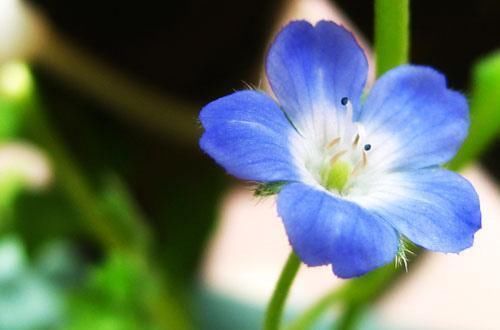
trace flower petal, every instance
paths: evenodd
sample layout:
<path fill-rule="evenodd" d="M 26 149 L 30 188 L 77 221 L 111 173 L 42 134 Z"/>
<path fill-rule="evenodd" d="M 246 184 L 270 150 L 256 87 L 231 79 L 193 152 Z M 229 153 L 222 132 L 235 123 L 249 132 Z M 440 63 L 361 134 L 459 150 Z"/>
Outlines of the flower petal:
<path fill-rule="evenodd" d="M 467 103 L 464 96 L 447 88 L 445 77 L 431 68 L 419 66 L 402 66 L 388 72 L 378 80 L 367 99 L 358 119 L 365 128 L 367 141 L 373 146 L 368 158 L 372 166 L 386 169 L 421 168 L 441 164 L 451 159 L 455 154 L 466 136 L 469 123 Z"/>
<path fill-rule="evenodd" d="M 288 149 L 288 139 L 294 129 L 283 112 L 272 99 L 262 93 L 254 91 L 244 91 L 235 93 L 212 102 L 203 108 L 200 114 L 200 120 L 205 130 L 200 142 L 201 148 L 213 158 L 231 174 L 242 179 L 266 182 L 295 180 L 299 178 L 298 172 L 293 164 L 292 157 Z"/>
<path fill-rule="evenodd" d="M 323 265 L 331 263 L 334 273 L 343 278 L 359 276 L 373 269 L 389 262 L 394 258 L 399 246 L 399 237 L 395 230 L 380 218 L 367 212 L 354 203 L 337 198 L 330 194 L 317 188 L 300 183 L 290 183 L 283 188 L 278 197 L 278 213 L 282 218 L 290 241 L 294 250 L 299 256 L 303 262 L 311 266 Z"/>
<path fill-rule="evenodd" d="M 364 196 L 351 197 L 353 201 L 358 203 L 363 207 L 381 216 L 397 230 L 418 245 L 430 250 L 444 252 L 458 252 L 472 245 L 475 232 L 481 227 L 481 216 L 478 197 L 472 185 L 464 178 L 453 172 L 438 168 L 430 168 L 406 172 L 399 172 L 388 174 L 375 183 L 372 191 Z"/>
<path fill-rule="evenodd" d="M 368 68 L 367 60 L 361 48 L 351 33 L 342 27 L 332 22 L 321 21 L 314 26 L 305 21 L 294 21 L 283 28 L 276 38 L 269 51 L 266 65 L 267 75 L 274 93 L 292 121 L 302 133 L 322 131 L 326 125 L 332 126 L 338 115 L 336 109 L 345 109 L 341 102 L 342 98 L 348 97 L 356 107 L 365 84 Z"/>

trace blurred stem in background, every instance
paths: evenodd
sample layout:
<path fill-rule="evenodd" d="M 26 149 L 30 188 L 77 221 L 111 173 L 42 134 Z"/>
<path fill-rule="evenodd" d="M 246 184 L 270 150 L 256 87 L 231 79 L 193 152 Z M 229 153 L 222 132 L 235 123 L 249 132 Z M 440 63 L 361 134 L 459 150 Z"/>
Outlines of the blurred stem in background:
<path fill-rule="evenodd" d="M 397 66 L 408 62 L 408 58 L 410 41 L 410 30 L 409 25 L 410 13 L 409 0 L 375 0 L 375 34 L 374 38 L 375 46 L 376 74 L 378 78 L 387 71 Z"/>
<path fill-rule="evenodd" d="M 38 62 L 49 69 L 53 73 L 69 83 L 84 94 L 93 98 L 108 110 L 136 125 L 140 125 L 160 137 L 176 143 L 180 145 L 197 146 L 198 136 L 199 135 L 196 123 L 196 117 L 191 115 L 199 109 L 198 105 L 180 100 L 155 90 L 149 86 L 145 86 L 107 65 L 54 31 L 50 31 L 49 37 L 37 57 Z"/>
<path fill-rule="evenodd" d="M 498 133 L 500 127 L 500 51 L 490 55 L 476 64 L 473 69 L 472 88 L 470 97 L 471 117 L 471 125 L 469 131 L 468 137 L 456 156 L 449 164 L 450 168 L 457 169 L 462 167 L 485 151 L 488 146 Z"/>
<path fill-rule="evenodd" d="M 2 98 L 18 108 L 28 108 L 25 120 L 29 131 L 35 141 L 43 147 L 49 156 L 54 168 L 56 183 L 61 186 L 70 202 L 74 203 L 82 214 L 88 232 L 93 234 L 105 249 L 107 254 L 117 251 L 124 253 L 137 264 L 144 276 L 148 289 L 144 292 L 149 313 L 157 325 L 164 329 L 192 329 L 191 324 L 182 303 L 177 300 L 178 294 L 173 293 L 173 288 L 169 287 L 167 275 L 156 270 L 150 259 L 149 243 L 152 238 L 147 228 L 128 198 L 123 186 L 112 185 L 104 201 L 113 202 L 119 202 L 127 216 L 119 213 L 110 211 L 106 212 L 97 194 L 74 161 L 61 140 L 52 128 L 44 112 L 43 102 L 38 98 L 34 79 L 27 65 L 22 62 L 9 67 L 11 71 L 0 76 L 5 79 L 0 80 L 0 88 L 2 92 Z M 8 187 L 18 187 L 9 182 Z"/>

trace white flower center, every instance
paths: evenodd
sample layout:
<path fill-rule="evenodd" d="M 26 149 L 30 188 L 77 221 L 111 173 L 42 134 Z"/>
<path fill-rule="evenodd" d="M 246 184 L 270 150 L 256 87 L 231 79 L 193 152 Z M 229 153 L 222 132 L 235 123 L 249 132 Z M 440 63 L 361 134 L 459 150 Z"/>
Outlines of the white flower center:
<path fill-rule="evenodd" d="M 346 196 L 352 187 L 356 184 L 356 180 L 366 169 L 369 163 L 369 154 L 373 147 L 366 139 L 364 128 L 361 124 L 353 121 L 353 111 L 352 104 L 347 98 L 343 98 L 341 102 L 344 111 L 338 111 L 336 118 L 337 124 L 335 129 L 326 128 L 325 132 L 321 132 L 324 125 L 315 125 L 315 132 L 302 137 L 301 143 L 294 143 L 296 152 L 296 159 L 302 162 L 302 166 L 305 170 L 304 177 L 312 184 L 320 185 L 332 193 L 342 196 Z"/>
<path fill-rule="evenodd" d="M 367 153 L 371 148 L 370 144 L 361 145 L 360 141 L 361 137 L 358 131 L 352 139 L 343 140 L 343 137 L 336 137 L 324 147 L 325 157 L 324 162 L 320 174 L 320 184 L 329 190 L 343 195 L 347 189 L 353 178 L 363 170 L 368 165 L 368 158 Z"/>

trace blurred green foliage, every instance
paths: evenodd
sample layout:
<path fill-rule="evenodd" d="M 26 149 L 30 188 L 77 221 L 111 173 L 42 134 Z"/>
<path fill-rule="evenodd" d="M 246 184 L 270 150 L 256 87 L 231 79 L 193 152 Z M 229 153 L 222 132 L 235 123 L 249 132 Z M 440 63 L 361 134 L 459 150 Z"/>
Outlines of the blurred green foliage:
<path fill-rule="evenodd" d="M 32 91 L 32 78 L 27 65 L 21 62 L 14 61 L 0 66 L 0 107 L 1 111 L 0 130 L 0 140 L 3 141 L 16 136 L 20 133 L 28 108 L 19 104 L 26 100 L 30 95 Z"/>
<path fill-rule="evenodd" d="M 458 168 L 466 164 L 480 155 L 497 137 L 500 130 L 500 52 L 496 52 L 477 62 L 473 69 L 472 76 L 472 87 L 470 95 L 471 123 L 468 136 L 464 144 L 456 156 L 450 164 L 451 168 Z"/>
<path fill-rule="evenodd" d="M 93 329 L 100 330 L 155 329 L 151 319 L 148 319 L 141 296 L 143 291 L 141 287 L 145 285 L 144 280 L 137 266 L 129 259 L 124 256 L 116 254 L 110 256 L 101 267 L 94 266 L 89 272 L 86 282 L 70 300 L 70 309 L 67 329 L 76 330 Z"/>
<path fill-rule="evenodd" d="M 169 172 L 167 168 L 155 169 L 158 163 L 140 162 L 146 174 L 152 174 L 147 191 L 152 197 L 142 204 L 148 208 L 148 215 L 144 215 L 119 174 L 126 176 L 122 168 L 111 168 L 110 164 L 116 163 L 116 153 L 107 153 L 98 142 L 92 147 L 93 153 L 100 153 L 100 157 L 89 157 L 91 164 L 82 161 L 81 165 L 76 162 L 74 150 L 70 151 L 58 132 L 57 121 L 52 124 L 45 109 L 51 106 L 50 98 L 41 91 L 26 98 L 19 99 L 2 96 L 0 99 L 10 105 L 16 115 L 24 114 L 26 109 L 30 110 L 14 133 L 6 141 L 21 139 L 35 141 L 38 146 L 46 151 L 54 171 L 55 179 L 51 186 L 37 191 L 32 191 L 12 180 L 0 180 L 0 187 L 3 191 L 2 210 L 8 210 L 12 221 L 4 230 L 18 233 L 32 255 L 36 254 L 44 244 L 55 239 L 68 238 L 90 248 L 89 258 L 99 261 L 99 257 L 111 255 L 109 263 L 104 264 L 103 269 L 91 272 L 92 276 L 80 283 L 82 292 L 79 296 L 71 297 L 69 306 L 78 305 L 66 314 L 65 327 L 72 329 L 96 328 L 109 329 L 124 329 L 126 324 L 129 329 L 162 329 L 166 328 L 189 329 L 186 295 L 192 285 L 205 242 L 215 217 L 218 197 L 217 188 L 221 189 L 222 175 L 209 175 L 201 168 L 194 169 L 200 165 L 199 155 L 189 155 L 185 161 L 168 163 L 178 167 Z M 126 159 L 127 166 L 134 166 L 135 157 Z M 122 141 L 119 137 L 107 136 L 107 140 Z M 143 152 L 142 145 L 137 150 L 139 154 Z M 192 167 L 183 165 L 192 161 Z M 4 178 L 17 178 L 9 174 Z M 155 172 L 148 169 L 152 164 Z M 135 149 L 124 147 L 129 152 Z M 85 133 L 93 132 L 89 127 Z M 157 228 L 151 232 L 149 227 Z"/>
<path fill-rule="evenodd" d="M 42 273 L 43 263 L 39 268 L 31 266 L 28 260 L 21 240 L 15 236 L 4 236 L 0 241 L 0 280 L 0 329 L 51 329 L 60 324 L 63 315 L 64 301 L 60 288 Z"/>

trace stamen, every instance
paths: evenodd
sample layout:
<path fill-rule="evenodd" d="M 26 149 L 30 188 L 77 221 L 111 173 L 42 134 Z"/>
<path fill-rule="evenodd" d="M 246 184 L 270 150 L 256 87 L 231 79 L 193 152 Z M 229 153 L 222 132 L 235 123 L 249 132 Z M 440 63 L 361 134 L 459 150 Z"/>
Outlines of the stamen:
<path fill-rule="evenodd" d="M 331 158 L 330 163 L 331 164 L 333 165 L 336 161 L 340 159 L 343 155 L 347 153 L 347 150 L 343 150 L 341 151 L 336 154 Z"/>
<path fill-rule="evenodd" d="M 360 138 L 360 137 L 359 133 L 357 133 L 354 139 L 353 143 L 353 147 L 356 147 L 359 142 Z M 365 151 L 366 149 L 366 144 L 365 146 Z"/>
<path fill-rule="evenodd" d="M 331 148 L 340 142 L 341 138 L 339 137 L 337 137 L 332 140 L 332 141 L 327 144 L 326 148 L 329 149 Z"/>
<path fill-rule="evenodd" d="M 367 165 L 367 157 L 366 152 L 363 152 L 362 155 L 362 159 L 358 161 L 353 170 L 351 173 L 351 176 L 353 176 L 357 175 L 359 171 Z"/>
<path fill-rule="evenodd" d="M 351 173 L 351 176 L 356 176 L 359 171 L 360 170 L 362 166 L 361 167 L 361 162 L 358 162 Z"/>
<path fill-rule="evenodd" d="M 343 106 L 347 105 L 347 104 L 349 101 L 348 97 L 344 97 L 341 99 L 341 103 Z"/>

